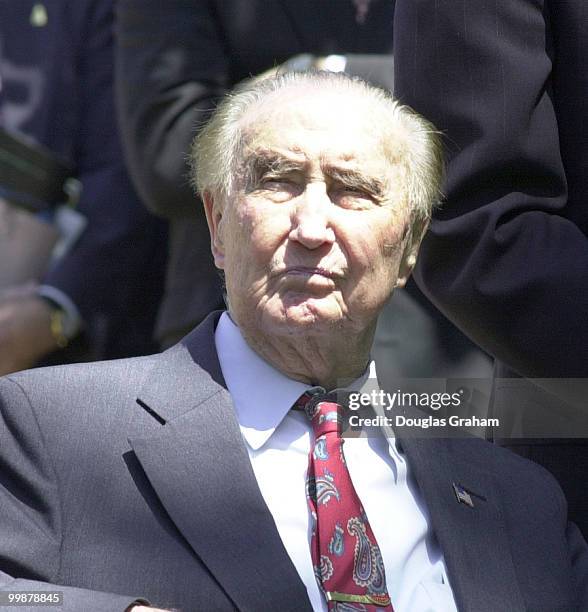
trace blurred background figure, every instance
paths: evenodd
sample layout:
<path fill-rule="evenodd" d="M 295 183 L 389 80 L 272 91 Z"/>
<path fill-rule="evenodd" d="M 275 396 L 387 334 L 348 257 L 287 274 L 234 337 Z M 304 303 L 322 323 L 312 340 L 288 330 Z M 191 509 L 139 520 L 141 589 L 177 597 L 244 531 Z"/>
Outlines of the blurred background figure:
<path fill-rule="evenodd" d="M 284 66 L 293 70 L 326 69 L 360 76 L 392 91 L 394 76 L 392 51 L 393 43 L 394 0 L 340 0 L 331 3 L 312 0 L 281 0 L 274 2 L 255 0 L 166 1 L 152 0 L 119 0 L 117 16 L 117 84 L 122 133 L 131 173 L 148 209 L 170 220 L 170 252 L 165 295 L 156 330 L 163 347 L 175 343 L 210 311 L 223 305 L 220 279 L 210 257 L 209 236 L 202 205 L 197 201 L 187 179 L 186 155 L 198 125 L 204 122 L 220 97 L 241 80 Z M 405 291 L 398 291 L 381 316 L 373 350 L 382 384 L 392 384 L 397 377 L 491 377 L 490 359 L 431 306 L 412 282 Z"/>
<path fill-rule="evenodd" d="M 2 203 L 0 226 L 5 248 L 15 219 L 32 224 L 61 227 L 51 197 L 49 186 L 56 188 L 68 173 L 81 183 L 77 220 L 83 220 L 65 254 L 50 262 L 47 270 L 16 271 L 30 252 L 38 246 L 34 237 L 10 251 L 0 262 L 4 281 L 0 294 L 0 375 L 39 364 L 41 359 L 54 363 L 135 355 L 154 351 L 153 326 L 162 291 L 165 262 L 166 224 L 150 215 L 139 202 L 128 177 L 120 147 L 113 98 L 113 3 L 109 0 L 0 0 L 0 127 L 5 135 L 0 176 L 0 196 Z M 15 176 L 15 165 L 38 177 L 41 170 L 51 168 L 41 185 Z M 15 157 L 15 151 L 24 155 L 24 159 Z"/>
<path fill-rule="evenodd" d="M 588 119 L 588 4 L 583 0 L 552 1 L 514 0 L 492 3 L 481 0 L 397 0 L 395 20 L 396 95 L 430 120 L 447 135 L 446 204 L 437 213 L 421 249 L 414 276 L 429 297 L 456 324 L 497 359 L 493 409 L 502 424 L 494 436 L 514 451 L 543 464 L 557 477 L 569 501 L 571 518 L 588 534 Z"/>

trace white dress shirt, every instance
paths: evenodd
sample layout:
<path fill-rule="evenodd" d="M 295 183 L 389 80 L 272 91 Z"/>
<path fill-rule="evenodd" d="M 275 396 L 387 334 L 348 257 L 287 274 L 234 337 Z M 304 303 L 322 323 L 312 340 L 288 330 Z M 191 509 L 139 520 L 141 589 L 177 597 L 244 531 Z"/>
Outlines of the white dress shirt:
<path fill-rule="evenodd" d="M 314 611 L 326 612 L 327 606 L 317 584 L 313 570 L 310 549 L 310 515 L 305 492 L 305 483 L 312 433 L 310 424 L 303 412 L 291 410 L 292 405 L 309 386 L 288 378 L 270 365 L 249 347 L 228 315 L 224 312 L 219 321 L 215 335 L 215 342 L 222 371 L 234 404 L 236 414 L 258 484 L 285 548 L 306 588 Z M 362 502 L 383 557 L 388 591 L 396 612 L 453 612 L 456 607 L 447 576 L 443 556 L 430 531 L 427 510 L 403 456 L 397 449 L 394 438 L 388 439 L 383 436 L 346 439 L 344 449 L 346 462 L 357 493 Z M 349 388 L 359 390 L 368 377 L 367 373 Z M 376 374 L 372 363 L 370 373 Z"/>

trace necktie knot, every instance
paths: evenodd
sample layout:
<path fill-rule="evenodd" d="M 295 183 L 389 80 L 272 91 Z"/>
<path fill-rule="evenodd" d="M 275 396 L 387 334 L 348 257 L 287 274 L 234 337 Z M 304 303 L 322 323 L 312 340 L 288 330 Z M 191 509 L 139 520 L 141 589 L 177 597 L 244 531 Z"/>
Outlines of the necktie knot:
<path fill-rule="evenodd" d="M 335 394 L 328 394 L 309 390 L 302 395 L 297 402 L 295 406 L 303 409 L 311 423 L 315 438 L 316 439 L 328 433 L 340 433 L 343 416 L 343 406 L 335 401 Z"/>

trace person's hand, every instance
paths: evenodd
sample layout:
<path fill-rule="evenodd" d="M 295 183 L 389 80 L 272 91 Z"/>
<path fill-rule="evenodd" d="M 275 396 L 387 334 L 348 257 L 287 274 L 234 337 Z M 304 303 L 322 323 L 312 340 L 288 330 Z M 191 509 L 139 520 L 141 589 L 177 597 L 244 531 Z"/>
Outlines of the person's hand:
<path fill-rule="evenodd" d="M 47 302 L 36 295 L 36 285 L 28 284 L 0 291 L 0 375 L 5 375 L 13 372 L 32 367 L 41 358 L 58 348 L 57 343 L 51 331 L 51 308 Z"/>

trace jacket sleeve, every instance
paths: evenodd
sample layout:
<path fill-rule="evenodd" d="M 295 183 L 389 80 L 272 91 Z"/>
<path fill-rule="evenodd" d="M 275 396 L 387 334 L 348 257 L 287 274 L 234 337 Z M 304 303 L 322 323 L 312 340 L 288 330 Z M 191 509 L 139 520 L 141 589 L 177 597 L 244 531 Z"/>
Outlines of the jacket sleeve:
<path fill-rule="evenodd" d="M 123 139 L 132 176 L 146 205 L 154 212 L 165 217 L 175 217 L 199 213 L 204 224 L 204 213 L 190 186 L 186 159 L 197 125 L 206 120 L 216 101 L 226 91 L 230 81 L 228 55 L 211 5 L 208 1 L 192 2 L 172 0 L 163 3 L 155 0 L 122 0 L 118 3 L 117 22 L 117 92 Z"/>
<path fill-rule="evenodd" d="M 446 201 L 434 220 L 422 249 L 415 274 L 418 285 L 456 325 L 494 356 L 526 377 L 583 377 L 587 376 L 588 266 L 588 122 L 580 119 L 588 114 L 588 12 L 584 0 L 569 0 L 559 3 L 518 0 L 494 3 L 481 0 L 398 0 L 395 15 L 395 82 L 397 96 L 435 123 L 445 136 L 447 159 Z"/>
<path fill-rule="evenodd" d="M 93 591 L 59 584 L 60 554 L 62 536 L 60 490 L 58 481 L 32 408 L 25 394 L 17 383 L 5 378 L 0 380 L 0 590 L 6 598 L 7 592 L 38 591 L 63 593 L 63 605 L 57 609 L 73 612 L 81 610 L 89 612 L 123 612 L 137 597 Z M 38 611 L 38 606 L 18 606 L 22 610 Z"/>
<path fill-rule="evenodd" d="M 72 95 L 77 102 L 71 104 L 75 116 L 74 149 L 73 154 L 77 175 L 83 186 L 79 209 L 86 217 L 88 222 L 85 231 L 70 252 L 60 259 L 44 280 L 44 284 L 55 286 L 66 294 L 76 305 L 85 321 L 90 322 L 96 312 L 115 320 L 128 314 L 129 309 L 136 312 L 135 316 L 150 318 L 152 327 L 162 290 L 166 250 L 165 224 L 148 213 L 139 200 L 128 175 L 123 156 L 115 114 L 113 85 L 114 73 L 113 1 L 92 0 L 68 3 L 62 14 L 64 32 L 70 27 L 74 41 L 67 57 L 68 69 L 75 66 L 75 89 Z"/>

